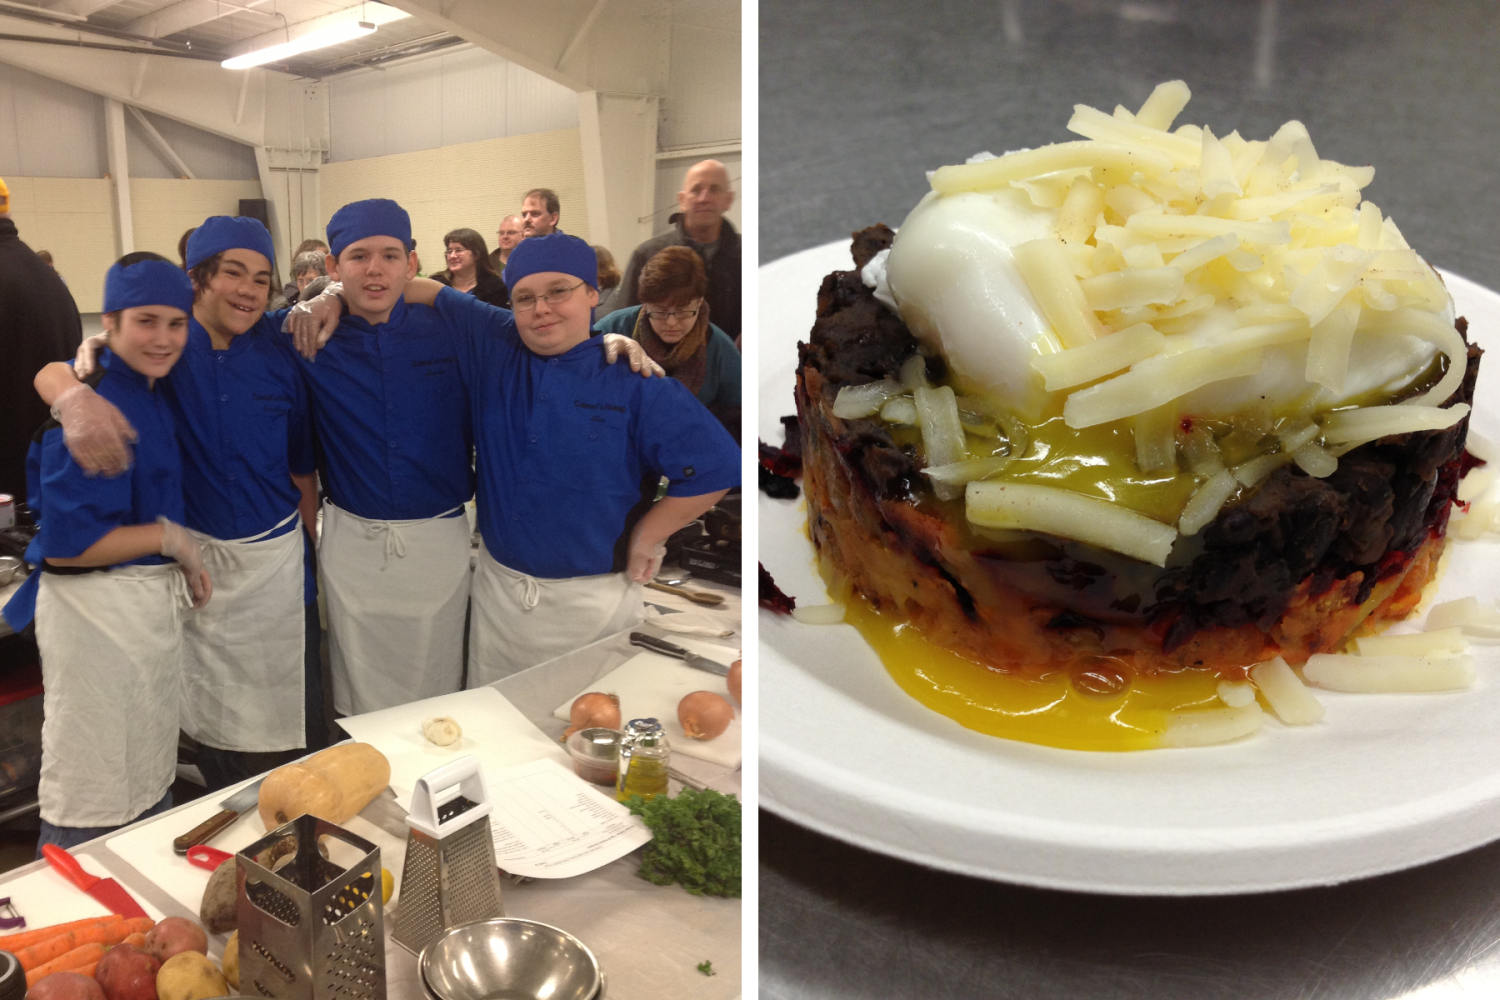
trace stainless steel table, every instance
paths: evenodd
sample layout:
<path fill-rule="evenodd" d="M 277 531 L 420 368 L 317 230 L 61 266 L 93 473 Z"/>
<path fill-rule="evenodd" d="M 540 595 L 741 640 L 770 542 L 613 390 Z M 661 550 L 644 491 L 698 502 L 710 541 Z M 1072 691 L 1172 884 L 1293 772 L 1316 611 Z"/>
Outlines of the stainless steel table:
<path fill-rule="evenodd" d="M 876 221 L 896 225 L 927 188 L 923 172 L 987 149 L 998 152 L 1073 137 L 1063 129 L 1073 103 L 1136 108 L 1158 82 L 1182 77 L 1194 91 L 1184 121 L 1206 122 L 1262 139 L 1290 117 L 1305 122 L 1322 156 L 1378 168 L 1367 195 L 1398 221 L 1409 242 L 1435 264 L 1500 289 L 1500 186 L 1495 165 L 1500 107 L 1500 8 L 1484 2 L 1188 2 L 1184 0 L 992 0 L 986 3 L 819 3 L 812 0 L 761 0 L 761 262 L 833 240 Z M 1105 897 L 1022 888 L 940 873 L 852 848 L 763 812 L 760 829 L 760 989 L 764 997 L 1097 998 L 1443 998 L 1500 996 L 1500 844 L 1423 867 L 1339 887 L 1255 896 L 1188 899 Z"/>

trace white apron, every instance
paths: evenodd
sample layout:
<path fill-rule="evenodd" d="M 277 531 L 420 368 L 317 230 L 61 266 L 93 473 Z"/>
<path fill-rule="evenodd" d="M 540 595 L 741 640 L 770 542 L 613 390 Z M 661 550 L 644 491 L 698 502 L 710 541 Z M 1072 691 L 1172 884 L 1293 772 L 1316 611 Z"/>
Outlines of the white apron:
<path fill-rule="evenodd" d="M 342 715 L 360 714 L 456 691 L 461 684 L 463 630 L 470 588 L 470 528 L 463 516 L 391 521 L 366 520 L 326 502 L 319 540 L 319 572 L 327 609 L 335 710 Z"/>
<path fill-rule="evenodd" d="M 66 827 L 104 827 L 125 824 L 158 802 L 170 788 L 176 775 L 183 616 L 192 603 L 185 576 L 176 564 L 125 567 L 73 576 L 42 572 L 37 600 L 36 636 L 41 656 L 44 686 L 43 759 L 38 793 L 42 819 Z"/>
<path fill-rule="evenodd" d="M 212 600 L 184 623 L 183 728 L 196 741 L 218 749 L 245 752 L 273 752 L 305 747 L 305 620 L 303 543 L 300 517 L 295 510 L 289 517 L 262 534 L 234 540 L 220 540 L 194 530 L 214 587 Z M 293 530 L 274 538 L 265 537 L 294 520 Z"/>
<path fill-rule="evenodd" d="M 468 688 L 480 687 L 582 647 L 639 623 L 643 620 L 643 587 L 621 573 L 558 579 L 541 579 L 527 576 L 497 562 L 481 544 L 475 575 L 469 644 Z"/>

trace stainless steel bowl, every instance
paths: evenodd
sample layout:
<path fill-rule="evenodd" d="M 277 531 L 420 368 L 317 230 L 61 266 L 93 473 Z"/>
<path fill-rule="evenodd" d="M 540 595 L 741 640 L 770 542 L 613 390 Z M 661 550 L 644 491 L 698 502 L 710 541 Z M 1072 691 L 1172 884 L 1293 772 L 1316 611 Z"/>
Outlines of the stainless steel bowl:
<path fill-rule="evenodd" d="M 438 1000 L 490 1000 L 501 997 L 512 1000 L 595 1000 L 602 991 L 602 976 L 597 958 L 579 939 L 553 926 L 519 918 L 497 918 L 457 925 L 424 949 L 418 959 L 423 988 Z"/>

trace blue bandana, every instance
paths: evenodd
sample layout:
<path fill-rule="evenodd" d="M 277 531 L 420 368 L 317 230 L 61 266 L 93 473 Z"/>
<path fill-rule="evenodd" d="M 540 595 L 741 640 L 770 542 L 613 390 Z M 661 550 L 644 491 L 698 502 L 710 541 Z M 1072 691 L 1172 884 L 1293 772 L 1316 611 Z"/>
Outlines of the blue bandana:
<path fill-rule="evenodd" d="M 387 199 L 370 199 L 346 204 L 335 213 L 328 224 L 327 231 L 331 253 L 337 258 L 349 244 L 374 236 L 384 236 L 399 239 L 406 248 L 411 248 L 411 225 L 408 213 L 395 201 Z"/>
<path fill-rule="evenodd" d="M 265 226 L 257 219 L 246 217 L 215 216 L 207 219 L 192 232 L 186 247 L 186 267 L 190 269 L 215 255 L 230 249 L 245 249 L 262 254 L 270 262 L 274 260 L 274 251 L 272 239 Z"/>
<path fill-rule="evenodd" d="M 194 302 L 194 291 L 188 275 L 178 266 L 164 261 L 144 260 L 128 266 L 114 265 L 106 273 L 103 312 L 114 312 L 133 307 L 157 305 L 173 306 L 191 314 Z"/>
<path fill-rule="evenodd" d="M 592 247 L 581 238 L 561 233 L 554 233 L 543 236 L 524 239 L 510 253 L 503 276 L 506 285 L 510 288 L 529 275 L 542 272 L 556 272 L 575 276 L 597 290 L 599 280 L 597 257 Z"/>

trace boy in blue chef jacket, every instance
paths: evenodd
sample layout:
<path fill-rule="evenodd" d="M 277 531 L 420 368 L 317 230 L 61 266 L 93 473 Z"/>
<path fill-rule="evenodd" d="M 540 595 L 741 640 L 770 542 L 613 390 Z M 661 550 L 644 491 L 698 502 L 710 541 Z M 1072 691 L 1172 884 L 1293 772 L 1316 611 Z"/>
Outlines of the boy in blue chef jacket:
<path fill-rule="evenodd" d="M 40 529 L 26 556 L 38 569 L 3 611 L 13 629 L 35 622 L 44 678 L 43 758 L 40 782 L 41 842 L 69 847 L 171 806 L 170 787 L 175 775 L 183 613 L 208 602 L 212 588 L 198 543 L 184 527 L 181 463 L 172 416 L 157 386 L 182 355 L 194 293 L 186 274 L 157 255 L 133 254 L 113 266 L 106 275 L 103 322 L 109 339 L 96 392 L 119 408 L 135 429 L 134 463 L 128 474 L 113 479 L 89 476 L 69 455 L 60 427 L 44 428 L 28 459 L 29 491 Z"/>
<path fill-rule="evenodd" d="M 596 256 L 590 245 L 574 236 L 556 234 L 528 239 L 513 250 L 504 274 L 515 312 L 499 309 L 426 279 L 407 284 L 408 301 L 430 300 L 454 333 L 458 369 L 471 400 L 478 485 L 479 527 L 483 542 L 473 582 L 468 686 L 480 686 L 588 644 L 642 620 L 642 586 L 659 568 L 666 538 L 711 508 L 740 478 L 740 452 L 731 436 L 685 386 L 673 379 L 644 379 L 605 363 L 590 321 L 598 301 Z M 665 497 L 655 499 L 662 477 L 669 482 Z"/>
<path fill-rule="evenodd" d="M 274 251 L 269 231 L 254 218 L 213 216 L 192 231 L 184 257 L 195 295 L 182 360 L 162 382 L 163 395 L 175 418 L 182 457 L 186 524 L 201 544 L 218 592 L 214 605 L 186 622 L 181 726 L 199 745 L 198 764 L 211 791 L 251 776 L 327 745 L 321 698 L 318 616 L 310 560 L 303 558 L 317 499 L 310 413 L 304 382 L 278 331 L 282 315 L 265 315 Z M 37 375 L 37 389 L 59 414 L 70 449 L 79 451 L 79 425 L 112 420 L 107 402 L 76 381 L 69 366 L 54 363 Z"/>

